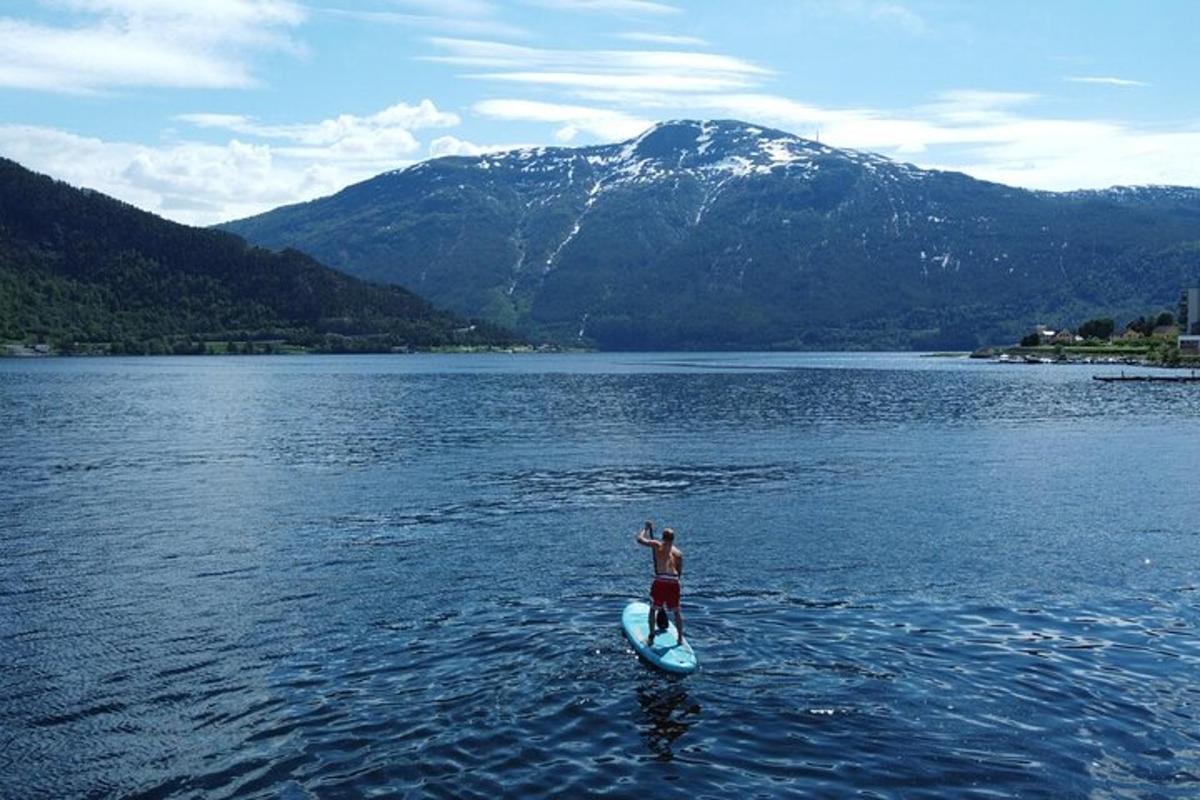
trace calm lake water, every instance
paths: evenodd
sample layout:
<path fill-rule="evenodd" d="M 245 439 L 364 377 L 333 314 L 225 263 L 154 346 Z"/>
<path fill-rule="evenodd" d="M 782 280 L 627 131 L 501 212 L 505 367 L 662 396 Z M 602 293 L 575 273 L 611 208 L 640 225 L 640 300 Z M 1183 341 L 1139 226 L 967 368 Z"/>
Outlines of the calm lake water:
<path fill-rule="evenodd" d="M 1200 796 L 1200 501 L 1200 386 L 1092 382 L 1100 367 L 1011 366 L 903 355 L 481 355 L 0 360 L 0 797 L 533 797 L 540 796 L 1084 798 Z M 618 628 L 622 606 L 648 593 L 651 559 L 632 537 L 644 518 L 675 527 L 687 559 L 683 609 L 701 671 L 682 679 L 657 673 L 635 657 Z"/>

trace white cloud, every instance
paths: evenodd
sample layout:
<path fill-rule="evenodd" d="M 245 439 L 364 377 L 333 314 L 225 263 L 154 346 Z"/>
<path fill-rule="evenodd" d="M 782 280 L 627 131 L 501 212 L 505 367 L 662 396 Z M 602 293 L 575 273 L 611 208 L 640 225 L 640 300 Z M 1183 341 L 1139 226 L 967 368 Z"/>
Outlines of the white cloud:
<path fill-rule="evenodd" d="M 457 65 L 490 68 L 528 69 L 541 68 L 580 71 L 602 70 L 613 72 L 640 73 L 652 70 L 675 70 L 690 74 L 708 74 L 750 76 L 765 76 L 775 74 L 770 70 L 743 59 L 718 54 L 672 50 L 665 51 L 645 50 L 575 50 L 538 48 L 491 41 L 443 37 L 435 37 L 429 41 L 447 53 L 440 56 L 427 56 L 424 60 Z"/>
<path fill-rule="evenodd" d="M 611 13 L 627 15 L 649 15 L 658 16 L 680 14 L 682 9 L 672 5 L 648 0 L 524 0 L 527 4 L 555 10 L 601 13 Z"/>
<path fill-rule="evenodd" d="M 515 38 L 529 38 L 532 34 L 526 29 L 497 20 L 406 14 L 393 12 L 337 10 L 328 8 L 327 13 L 372 24 L 382 24 L 433 30 L 438 32 L 469 36 L 493 36 Z"/>
<path fill-rule="evenodd" d="M 442 37 L 434 37 L 429 41 L 449 54 L 440 56 L 424 56 L 422 60 L 465 66 L 502 68 L 526 66 L 531 64 L 562 63 L 568 60 L 567 56 L 571 51 L 544 50 L 526 46 L 483 40 Z"/>
<path fill-rule="evenodd" d="M 527 143 L 520 143 L 481 145 L 446 134 L 431 141 L 429 147 L 429 158 L 436 158 L 446 156 L 477 156 L 489 153 L 500 152 L 527 148 L 534 146 Z"/>
<path fill-rule="evenodd" d="M 426 57 L 430 61 L 495 70 L 473 73 L 467 76 L 476 79 L 556 87 L 570 91 L 606 89 L 615 91 L 718 92 L 751 88 L 774 73 L 749 61 L 719 54 L 681 50 L 572 50 L 537 48 L 498 42 L 439 37 L 431 40 L 445 55 Z"/>
<path fill-rule="evenodd" d="M 182 50 L 170 42 L 147 34 L 107 29 L 85 30 L 55 29 L 0 19 L 0 87 L 73 92 L 93 91 L 111 87 L 141 86 L 205 88 L 243 88 L 254 85 L 254 80 L 241 63 L 205 53 Z"/>
<path fill-rule="evenodd" d="M 637 135 L 653 124 L 652 120 L 633 116 L 619 111 L 582 106 L 513 99 L 496 99 L 476 103 L 472 110 L 488 118 L 512 121 L 529 121 L 561 124 L 554 136 L 561 143 L 571 142 L 581 130 L 605 141 L 616 141 Z"/>
<path fill-rule="evenodd" d="M 303 21 L 305 14 L 301 6 L 291 0 L 206 0 L 202 3 L 173 3 L 160 0 L 53 0 L 52 4 L 69 10 L 100 15 L 116 15 L 129 20 L 147 24 L 158 23 L 233 26 L 252 26 L 264 24 L 278 24 L 293 25 Z"/>
<path fill-rule="evenodd" d="M 646 32 L 635 32 L 616 33 L 617 37 L 628 41 L 671 46 L 707 46 L 708 42 L 702 38 L 683 35 L 662 34 Z"/>
<path fill-rule="evenodd" d="M 300 46 L 286 35 L 286 30 L 304 22 L 304 8 L 286 0 L 217 0 L 195 4 L 155 2 L 151 0 L 60 0 L 59 5 L 76 15 L 77 24 L 59 27 L 32 23 L 0 16 L 0 87 L 67 92 L 92 92 L 124 87 L 244 88 L 258 84 L 248 67 L 248 54 L 263 50 L 301 51 Z"/>
<path fill-rule="evenodd" d="M 1200 131 L 1149 132 L 1117 124 L 1093 121 L 1025 120 L 1012 124 L 1001 141 L 979 147 L 948 166 L 976 177 L 1012 185 L 1051 190 L 1065 190 L 1081 188 L 1102 188 L 1114 185 L 1172 184 L 1200 186 L 1200 168 L 1190 156 L 1200 149 Z"/>
<path fill-rule="evenodd" d="M 476 0 L 391 0 L 405 11 L 323 8 L 321 12 L 333 16 L 361 21 L 372 25 L 379 24 L 429 30 L 461 36 L 490 36 L 508 38 L 528 38 L 533 35 L 529 30 L 503 21 L 497 17 L 497 8 L 493 3 Z"/>
<path fill-rule="evenodd" d="M 447 135 L 434 139 L 429 146 L 429 157 L 434 158 L 448 156 L 477 156 L 483 153 L 485 149 L 471 142 L 463 140 L 453 136 Z"/>
<path fill-rule="evenodd" d="M 745 88 L 753 84 L 744 78 L 695 76 L 665 73 L 625 74 L 569 72 L 509 72 L 491 73 L 466 76 L 496 81 L 564 87 L 569 89 L 656 90 L 672 92 L 714 92 Z"/>
<path fill-rule="evenodd" d="M 555 140 L 561 144 L 567 145 L 577 137 L 579 130 L 574 124 L 568 124 L 555 131 L 554 136 Z"/>
<path fill-rule="evenodd" d="M 427 99 L 414 106 L 401 102 L 370 116 L 344 114 L 314 123 L 269 125 L 241 115 L 202 113 L 180 115 L 177 119 L 204 128 L 226 130 L 236 134 L 280 142 L 271 146 L 274 157 L 317 164 L 334 165 L 357 174 L 389 170 L 419 153 L 421 145 L 413 132 L 421 129 L 457 126 L 461 122 L 456 114 L 441 111 Z"/>
<path fill-rule="evenodd" d="M 236 133 L 270 139 L 289 140 L 305 145 L 328 146 L 347 140 L 375 136 L 386 138 L 396 131 L 409 131 L 433 127 L 453 127 L 461 122 L 456 114 L 441 111 L 427 98 L 416 105 L 398 103 L 372 115 L 360 116 L 345 114 L 313 123 L 267 125 L 241 115 L 198 113 L 179 115 L 177 119 L 202 127 L 224 129 Z"/>
<path fill-rule="evenodd" d="M 1144 87 L 1150 85 L 1142 81 L 1112 77 L 1099 77 L 1084 76 L 1080 77 L 1070 77 L 1064 78 L 1065 81 L 1078 83 L 1107 85 L 1123 87 Z"/>
<path fill-rule="evenodd" d="M 218 144 L 186 140 L 156 146 L 99 140 L 45 127 L 0 125 L 0 154 L 76 185 L 90 187 L 178 221 L 194 224 L 211 224 L 330 194 L 352 183 L 413 163 L 422 157 L 422 146 L 413 131 L 458 125 L 458 116 L 441 111 L 429 100 L 413 105 L 400 103 L 369 116 L 342 115 L 312 123 L 268 125 L 246 116 L 208 113 L 182 115 L 179 119 L 205 129 L 231 132 L 238 137 Z M 430 146 L 430 153 L 451 152 L 451 138 L 443 137 Z M 460 154 L 476 146 L 455 139 Z"/>
<path fill-rule="evenodd" d="M 330 176 L 327 170 L 311 166 L 282 170 L 267 146 L 246 144 L 235 139 L 225 145 L 186 143 L 155 147 L 123 142 L 109 142 L 48 128 L 0 124 L 0 152 L 34 170 L 43 172 L 75 185 L 95 189 L 155 213 L 192 224 L 207 224 L 263 211 L 276 206 L 313 197 L 335 190 L 346 175 Z"/>
<path fill-rule="evenodd" d="M 944 123 L 959 125 L 974 125 L 1007 121 L 1015 108 L 1032 102 L 1038 99 L 1038 95 L 1030 93 L 966 90 L 950 90 L 938 94 L 936 102 L 920 106 L 915 111 L 916 115 L 927 118 L 932 117 Z"/>
<path fill-rule="evenodd" d="M 433 14 L 451 17 L 490 17 L 495 15 L 497 11 L 497 5 L 489 0 L 390 0 L 393 4 L 414 9 L 429 14 Z"/>

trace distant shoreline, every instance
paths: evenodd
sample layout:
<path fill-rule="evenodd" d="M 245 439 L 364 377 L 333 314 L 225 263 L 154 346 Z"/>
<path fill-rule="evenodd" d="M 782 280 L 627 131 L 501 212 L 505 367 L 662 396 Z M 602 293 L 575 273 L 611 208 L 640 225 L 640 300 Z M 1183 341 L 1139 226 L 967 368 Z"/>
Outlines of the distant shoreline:
<path fill-rule="evenodd" d="M 21 359 L 78 358 L 143 357 L 175 357 L 179 358 L 210 357 L 339 355 L 393 355 L 493 353 L 512 354 L 583 353 L 592 350 L 528 345 L 501 346 L 495 345 L 457 345 L 355 350 L 338 350 L 311 348 L 293 345 L 277 345 L 271 349 L 259 348 L 251 350 L 229 350 L 224 343 L 207 343 L 213 347 L 200 351 L 178 352 L 174 351 L 129 353 L 108 351 L 105 345 L 81 345 L 80 349 L 68 352 L 48 347 L 8 343 L 0 345 L 0 358 Z"/>
<path fill-rule="evenodd" d="M 590 348 L 549 345 L 455 345 L 352 349 L 328 349 L 276 342 L 233 342 L 234 349 L 229 349 L 230 342 L 205 342 L 204 352 L 194 349 L 151 352 L 112 352 L 107 344 L 78 344 L 74 350 L 64 351 L 50 345 L 0 342 L 0 359 L 108 358 L 113 357 L 199 357 L 282 356 L 464 354 L 503 354 L 518 355 L 673 352 L 694 353 L 752 353 L 757 354 L 800 353 L 908 353 L 921 358 L 938 359 L 969 359 L 983 362 L 1025 365 L 1073 365 L 1155 367 L 1167 369 L 1200 369 L 1200 358 L 1186 355 L 1171 363 L 1147 358 L 1145 348 L 1123 347 L 1079 347 L 1059 352 L 1053 347 L 1003 347 L 981 348 L 975 351 L 847 350 L 798 350 L 762 349 L 728 350 L 701 349 L 668 351 L 644 350 L 601 350 Z M 253 349 L 244 349 L 248 343 Z"/>

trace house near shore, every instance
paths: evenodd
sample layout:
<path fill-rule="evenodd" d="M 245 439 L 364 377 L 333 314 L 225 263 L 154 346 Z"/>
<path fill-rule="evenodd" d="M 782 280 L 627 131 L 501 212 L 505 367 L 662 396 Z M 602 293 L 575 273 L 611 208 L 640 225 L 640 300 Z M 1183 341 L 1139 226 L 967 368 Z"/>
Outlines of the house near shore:
<path fill-rule="evenodd" d="M 1050 329 L 1046 325 L 1038 324 L 1034 326 L 1034 333 L 1038 336 L 1038 345 L 1071 344 L 1076 344 L 1084 341 L 1082 337 L 1066 329 L 1058 330 Z"/>

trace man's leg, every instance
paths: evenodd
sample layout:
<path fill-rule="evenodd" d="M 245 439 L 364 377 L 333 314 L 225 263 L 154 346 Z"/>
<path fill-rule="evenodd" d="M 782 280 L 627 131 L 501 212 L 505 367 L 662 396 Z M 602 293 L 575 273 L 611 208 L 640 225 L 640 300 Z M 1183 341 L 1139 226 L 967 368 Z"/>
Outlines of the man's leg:
<path fill-rule="evenodd" d="M 653 603 L 650 607 L 648 617 L 648 635 L 647 644 L 652 644 L 656 633 L 656 622 L 655 618 L 656 614 L 656 609 Z"/>
<path fill-rule="evenodd" d="M 677 605 L 674 610 L 674 617 L 677 629 L 678 643 L 683 645 L 684 639 L 683 629 L 684 631 L 683 619 L 681 611 L 681 606 Z"/>

